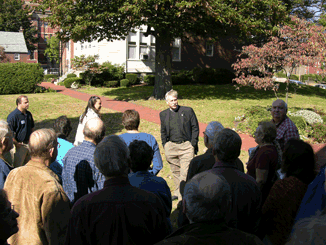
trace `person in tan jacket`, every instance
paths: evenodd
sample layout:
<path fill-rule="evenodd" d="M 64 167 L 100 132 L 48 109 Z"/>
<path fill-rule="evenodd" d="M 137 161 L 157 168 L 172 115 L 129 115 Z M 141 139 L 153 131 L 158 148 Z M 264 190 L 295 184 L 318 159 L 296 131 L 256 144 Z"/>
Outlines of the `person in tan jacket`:
<path fill-rule="evenodd" d="M 53 129 L 39 129 L 31 134 L 29 142 L 29 147 L 31 156 L 31 160 L 24 166 L 15 169 L 11 171 L 6 180 L 4 188 L 7 192 L 9 200 L 19 214 L 18 221 L 19 231 L 8 239 L 8 243 L 12 245 L 29 244 L 37 245 L 40 244 L 63 244 L 64 242 L 67 225 L 70 213 L 70 207 L 69 200 L 58 181 L 57 175 L 49 169 L 49 165 L 56 159 L 58 146 L 56 134 Z"/>

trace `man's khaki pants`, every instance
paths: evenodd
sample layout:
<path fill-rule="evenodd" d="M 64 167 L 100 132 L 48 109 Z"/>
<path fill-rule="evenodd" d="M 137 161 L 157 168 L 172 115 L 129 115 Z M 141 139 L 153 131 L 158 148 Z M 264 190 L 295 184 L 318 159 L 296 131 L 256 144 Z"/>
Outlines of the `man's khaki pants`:
<path fill-rule="evenodd" d="M 5 160 L 13 167 L 15 168 L 18 167 L 25 165 L 30 159 L 29 149 L 27 144 L 22 143 L 18 149 L 17 149 L 14 144 L 14 148 L 8 152 L 4 155 Z"/>
<path fill-rule="evenodd" d="M 178 200 L 180 201 L 182 200 L 182 196 L 180 192 L 180 185 L 181 181 L 186 181 L 186 179 L 189 167 L 190 161 L 193 159 L 194 155 L 194 148 L 189 141 L 179 144 L 170 141 L 166 143 L 164 147 L 166 158 L 170 165 L 172 173 L 176 188 L 173 195 L 178 196 Z"/>

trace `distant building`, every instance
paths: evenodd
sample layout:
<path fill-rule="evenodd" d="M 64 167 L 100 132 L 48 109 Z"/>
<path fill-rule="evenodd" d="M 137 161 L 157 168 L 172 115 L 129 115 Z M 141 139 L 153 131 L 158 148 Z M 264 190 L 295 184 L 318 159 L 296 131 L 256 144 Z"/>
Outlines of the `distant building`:
<path fill-rule="evenodd" d="M 12 63 L 22 62 L 29 63 L 37 63 L 36 61 L 30 60 L 30 56 L 28 51 L 27 48 L 23 33 L 21 32 L 6 32 L 0 31 L 0 46 L 2 46 L 6 55 L 9 59 L 11 64 Z"/>

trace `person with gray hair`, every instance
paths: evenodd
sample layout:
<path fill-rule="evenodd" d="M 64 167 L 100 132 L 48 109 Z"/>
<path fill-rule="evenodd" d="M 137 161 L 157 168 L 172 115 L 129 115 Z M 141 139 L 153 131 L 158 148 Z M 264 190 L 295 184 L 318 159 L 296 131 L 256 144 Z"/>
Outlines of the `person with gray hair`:
<path fill-rule="evenodd" d="M 185 183 L 189 181 L 195 175 L 204 171 L 212 169 L 216 161 L 213 153 L 214 136 L 222 130 L 224 129 L 223 125 L 219 122 L 215 121 L 211 121 L 207 126 L 204 132 L 204 143 L 208 150 L 202 155 L 197 156 L 192 159 L 190 163 L 186 181 L 182 181 L 180 185 L 181 191 L 182 195 Z M 182 213 L 184 212 L 179 212 L 178 217 L 178 228 L 184 225 L 189 224 L 187 217 Z M 239 171 L 244 172 L 244 167 L 242 162 L 238 157 L 236 160 L 236 165 Z"/>
<path fill-rule="evenodd" d="M 39 129 L 32 133 L 29 140 L 29 147 L 31 156 L 31 160 L 24 166 L 12 170 L 7 177 L 4 188 L 8 194 L 8 198 L 14 207 L 16 212 L 19 213 L 18 222 L 19 231 L 8 239 L 9 244 L 15 245 L 24 244 L 63 244 L 69 217 L 70 207 L 69 200 L 58 181 L 57 175 L 51 171 L 49 167 L 57 155 L 57 138 L 53 129 Z"/>
<path fill-rule="evenodd" d="M 72 148 L 67 152 L 62 161 L 63 162 L 62 179 L 63 187 L 66 193 L 72 204 L 73 204 L 81 197 L 89 193 L 102 189 L 105 181 L 104 176 L 100 173 L 99 169 L 95 166 L 94 159 L 94 152 L 96 147 L 100 142 L 103 138 L 105 134 L 105 128 L 104 124 L 102 120 L 98 118 L 92 118 L 86 122 L 84 129 L 84 140 L 81 144 L 77 146 Z"/>
<path fill-rule="evenodd" d="M 272 117 L 272 121 L 275 125 L 277 130 L 276 140 L 278 141 L 280 145 L 282 150 L 284 150 L 284 147 L 286 143 L 287 143 L 289 139 L 300 139 L 300 138 L 297 127 L 296 126 L 290 118 L 286 116 L 288 110 L 287 105 L 283 100 L 279 99 L 276 99 L 272 104 L 271 113 Z"/>
<path fill-rule="evenodd" d="M 186 185 L 184 190 L 183 207 L 183 211 L 190 221 L 190 224 L 181 227 L 158 244 L 182 244 L 186 245 L 199 244 L 216 244 L 221 245 L 244 244 L 252 245 L 259 244 L 263 244 L 259 238 L 254 235 L 246 233 L 238 229 L 232 228 L 227 225 L 232 203 L 232 188 L 228 182 L 223 176 L 214 174 L 206 171 L 195 175 Z"/>
<path fill-rule="evenodd" d="M 5 159 L 4 154 L 9 153 L 12 148 L 13 150 L 13 136 L 12 132 L 9 127 L 7 122 L 3 120 L 0 120 L 0 188 L 1 190 L 4 186 L 5 181 L 10 171 L 13 169 L 10 165 Z"/>
<path fill-rule="evenodd" d="M 166 159 L 170 165 L 175 185 L 174 195 L 172 196 L 172 200 L 178 199 L 181 203 L 182 195 L 180 185 L 181 182 L 186 180 L 188 170 L 190 162 L 197 153 L 198 151 L 198 145 L 199 127 L 197 118 L 194 111 L 191 107 L 181 106 L 178 105 L 178 93 L 174 90 L 170 90 L 165 94 L 166 102 L 169 108 L 161 112 L 160 111 L 161 131 L 161 136 L 162 142 L 165 152 Z"/>
<path fill-rule="evenodd" d="M 222 176 L 227 180 L 231 187 L 231 195 L 232 199 L 231 206 L 231 211 L 228 224 L 231 227 L 253 234 L 257 234 L 260 220 L 262 196 L 257 183 L 254 178 L 238 170 L 235 161 L 240 156 L 242 140 L 239 135 L 234 131 L 230 129 L 224 129 L 215 134 L 213 145 L 213 152 L 216 162 L 211 170 L 207 171 L 217 175 Z"/>
<path fill-rule="evenodd" d="M 113 135 L 105 138 L 97 145 L 94 154 L 95 165 L 105 177 L 105 181 L 103 189 L 84 196 L 77 201 L 74 205 L 71 212 L 66 239 L 66 245 L 73 244 L 109 244 L 113 245 L 142 244 L 153 244 L 163 239 L 168 233 L 169 229 L 166 217 L 166 213 L 160 198 L 154 194 L 131 185 L 129 181 L 127 172 L 129 159 L 129 150 L 125 142 L 119 136 Z"/>

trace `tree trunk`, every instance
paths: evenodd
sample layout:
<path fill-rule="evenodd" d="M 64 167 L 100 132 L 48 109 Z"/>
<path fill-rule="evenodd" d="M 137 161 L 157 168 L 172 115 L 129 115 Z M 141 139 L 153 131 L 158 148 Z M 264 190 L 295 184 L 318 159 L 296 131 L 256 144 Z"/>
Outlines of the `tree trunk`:
<path fill-rule="evenodd" d="M 167 35 L 156 36 L 156 45 L 155 68 L 155 79 L 153 95 L 154 99 L 164 99 L 166 92 L 172 89 L 171 75 L 172 71 L 172 51 L 171 46 L 172 38 Z"/>

